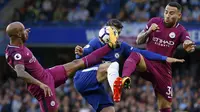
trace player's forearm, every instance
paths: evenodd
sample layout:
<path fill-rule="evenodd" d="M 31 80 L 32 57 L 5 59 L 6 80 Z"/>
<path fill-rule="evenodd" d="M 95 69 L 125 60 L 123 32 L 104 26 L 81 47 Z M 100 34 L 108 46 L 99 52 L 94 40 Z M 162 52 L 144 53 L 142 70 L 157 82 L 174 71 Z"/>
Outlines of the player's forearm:
<path fill-rule="evenodd" d="M 25 71 L 19 70 L 21 71 L 17 71 L 17 76 L 22 79 L 27 83 L 34 84 L 40 86 L 41 82 L 33 77 L 28 73 Z"/>
<path fill-rule="evenodd" d="M 25 82 L 33 84 L 40 86 L 41 82 L 33 77 L 27 72 L 26 73 L 24 65 L 18 64 L 16 65 L 15 66 L 15 70 L 17 74 L 17 77 L 22 78 Z"/>
<path fill-rule="evenodd" d="M 136 41 L 137 44 L 141 44 L 145 43 L 150 33 L 150 31 L 149 30 L 145 31 L 144 30 L 138 34 Z"/>

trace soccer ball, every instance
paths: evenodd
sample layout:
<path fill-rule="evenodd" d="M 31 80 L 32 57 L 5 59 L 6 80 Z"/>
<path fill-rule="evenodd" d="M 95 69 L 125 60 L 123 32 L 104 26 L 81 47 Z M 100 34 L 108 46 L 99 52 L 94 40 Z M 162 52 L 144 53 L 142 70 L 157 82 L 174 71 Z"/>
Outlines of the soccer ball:
<path fill-rule="evenodd" d="M 109 26 L 104 26 L 106 27 L 101 28 L 99 32 L 99 39 L 104 43 L 108 43 L 109 42 L 109 38 L 110 34 L 109 30 L 111 27 L 114 32 L 114 34 L 117 38 L 118 36 L 117 30 L 113 27 Z"/>

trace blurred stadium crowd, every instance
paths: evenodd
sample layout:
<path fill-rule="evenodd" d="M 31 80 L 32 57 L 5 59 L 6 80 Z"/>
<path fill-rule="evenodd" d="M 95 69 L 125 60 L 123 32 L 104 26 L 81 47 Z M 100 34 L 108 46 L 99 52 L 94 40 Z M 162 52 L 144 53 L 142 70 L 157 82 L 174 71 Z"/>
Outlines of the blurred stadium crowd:
<path fill-rule="evenodd" d="M 122 101 L 118 103 L 115 103 L 116 112 L 155 112 L 157 111 L 155 95 L 153 93 L 153 89 L 150 83 L 144 80 L 139 79 L 139 77 L 134 75 L 132 78 L 132 89 L 124 91 Z M 0 96 L 0 108 L 1 112 L 39 112 L 39 106 L 36 99 L 35 99 L 27 92 L 26 87 L 22 80 L 13 81 L 15 80 L 9 80 L 10 82 L 5 84 L 4 88 L 1 89 Z M 194 78 L 190 75 L 184 75 L 180 76 L 178 75 L 173 78 L 174 95 L 173 104 L 172 106 L 173 112 L 200 112 L 200 88 L 196 85 L 199 85 L 194 80 Z M 60 103 L 60 112 L 93 112 L 92 109 L 84 99 L 77 93 L 73 87 L 72 81 L 68 80 L 65 84 L 57 89 L 58 100 Z"/>
<path fill-rule="evenodd" d="M 24 6 L 20 8 L 15 9 L 13 16 L 13 21 L 19 21 L 32 24 L 35 23 L 45 23 L 43 22 L 52 23 L 62 22 L 71 23 L 95 23 L 99 20 L 99 23 L 103 23 L 111 18 L 117 18 L 122 21 L 131 22 L 143 22 L 149 20 L 149 18 L 157 16 L 163 16 L 164 8 L 168 0 L 25 0 Z M 156 112 L 157 110 L 155 96 L 153 93 L 153 89 L 150 83 L 141 79 L 135 74 L 132 78 L 132 89 L 124 91 L 123 95 L 123 99 L 120 103 L 116 103 L 115 106 L 116 112 Z M 36 99 L 35 99 L 27 92 L 25 83 L 21 80 L 16 80 L 10 79 L 4 86 L 3 88 L 0 88 L 0 112 L 39 112 L 39 106 Z M 200 89 L 198 83 L 194 79 L 193 75 L 187 74 L 180 74 L 173 77 L 174 92 L 173 107 L 173 112 L 200 112 Z M 57 94 L 59 99 L 60 105 L 60 112 L 93 112 L 91 107 L 88 104 L 76 91 L 73 86 L 73 80 L 68 80 L 65 84 L 57 89 Z M 182 21 L 187 22 L 200 22 L 200 0 L 174 0 L 182 4 L 183 8 L 183 14 Z M 5 0 L 0 0 L 0 5 L 3 4 Z M 106 83 L 105 86 L 109 86 Z M 107 87 L 109 92 L 110 92 L 109 88 Z"/>
<path fill-rule="evenodd" d="M 29 23 L 52 22 L 65 22 L 72 23 L 76 22 L 81 23 L 91 23 L 99 21 L 99 22 L 106 21 L 111 18 L 117 18 L 122 21 L 136 22 L 143 22 L 148 20 L 152 17 L 159 16 L 163 17 L 164 9 L 165 6 L 168 2 L 168 0 L 26 0 L 23 7 L 16 9 L 15 10 L 13 16 L 13 21 L 20 21 Z M 191 21 L 200 21 L 200 1 L 198 0 L 175 0 L 173 1 L 177 1 L 182 4 L 183 8 L 183 15 L 182 20 L 186 22 Z"/>

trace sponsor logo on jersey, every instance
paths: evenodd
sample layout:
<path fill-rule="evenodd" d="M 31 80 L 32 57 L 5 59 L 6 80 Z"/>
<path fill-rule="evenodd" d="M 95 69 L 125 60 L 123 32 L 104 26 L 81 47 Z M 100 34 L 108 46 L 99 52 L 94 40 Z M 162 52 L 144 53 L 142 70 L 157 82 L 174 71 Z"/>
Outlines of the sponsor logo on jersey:
<path fill-rule="evenodd" d="M 175 43 L 172 41 L 170 41 L 162 39 L 156 37 L 152 37 L 154 38 L 152 39 L 156 45 L 157 45 L 165 47 L 169 47 L 174 45 Z"/>
<path fill-rule="evenodd" d="M 32 57 L 29 61 L 29 63 L 36 62 L 36 58 L 32 55 Z"/>

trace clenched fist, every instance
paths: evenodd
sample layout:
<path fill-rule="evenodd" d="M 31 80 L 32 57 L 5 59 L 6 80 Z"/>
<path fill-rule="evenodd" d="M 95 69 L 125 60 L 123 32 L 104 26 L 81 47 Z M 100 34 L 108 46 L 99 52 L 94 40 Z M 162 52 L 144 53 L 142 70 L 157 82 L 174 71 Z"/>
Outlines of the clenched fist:
<path fill-rule="evenodd" d="M 81 56 L 83 55 L 83 48 L 81 46 L 77 45 L 75 48 L 75 54 Z"/>

